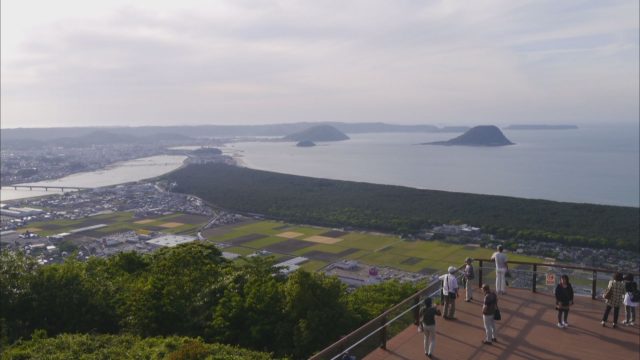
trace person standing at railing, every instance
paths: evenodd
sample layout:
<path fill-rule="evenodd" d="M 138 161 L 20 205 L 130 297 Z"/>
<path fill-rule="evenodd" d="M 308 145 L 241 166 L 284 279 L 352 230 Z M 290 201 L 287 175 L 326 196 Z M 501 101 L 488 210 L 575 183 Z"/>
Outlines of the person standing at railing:
<path fill-rule="evenodd" d="M 443 315 L 437 307 L 432 307 L 432 299 L 427 297 L 424 301 L 424 305 L 420 308 L 419 315 L 420 322 L 419 326 L 424 336 L 424 352 L 427 357 L 431 357 L 435 349 L 436 333 L 436 324 L 435 317 Z"/>
<path fill-rule="evenodd" d="M 464 276 L 465 288 L 465 301 L 468 302 L 473 299 L 473 287 L 474 271 L 473 264 L 472 266 L 473 259 L 468 256 L 465 260 Z"/>
<path fill-rule="evenodd" d="M 625 286 L 625 291 L 626 291 L 623 302 L 625 306 L 625 319 L 622 323 L 628 326 L 634 326 L 636 317 L 636 308 L 638 307 L 640 294 L 638 291 L 638 286 L 634 279 L 632 274 L 628 274 L 624 276 Z"/>
<path fill-rule="evenodd" d="M 572 286 L 567 275 L 562 275 L 560 283 L 556 286 L 555 290 L 556 304 L 556 308 L 558 311 L 558 322 L 557 326 L 560 328 L 565 328 L 569 326 L 567 321 L 569 310 L 571 305 L 573 305 L 574 294 Z"/>
<path fill-rule="evenodd" d="M 625 285 L 623 281 L 623 276 L 619 271 L 613 274 L 613 279 L 609 281 L 609 283 L 604 295 L 606 304 L 607 305 L 602 319 L 601 324 L 604 327 L 606 327 L 606 323 L 608 319 L 609 314 L 612 308 L 614 309 L 613 318 L 614 316 L 612 328 L 616 328 L 619 315 L 620 306 L 623 302 L 623 298 L 625 294 Z"/>
<path fill-rule="evenodd" d="M 454 274 L 457 269 L 453 266 L 448 267 L 448 273 L 439 277 L 443 282 L 442 292 L 444 297 L 444 313 L 443 318 L 450 320 L 455 320 L 455 302 L 458 295 L 458 283 L 455 275 Z"/>
<path fill-rule="evenodd" d="M 483 283 L 482 289 L 484 294 L 484 298 L 482 310 L 483 323 L 485 328 L 486 335 L 483 344 L 492 345 L 493 342 L 497 342 L 494 316 L 498 307 L 498 299 L 496 293 L 491 291 L 489 285 Z"/>
<path fill-rule="evenodd" d="M 491 260 L 495 260 L 496 272 L 496 293 L 501 294 L 506 294 L 506 283 L 505 276 L 508 270 L 508 263 L 506 254 L 503 253 L 503 246 L 498 244 L 497 249 L 498 251 L 491 256 Z"/>

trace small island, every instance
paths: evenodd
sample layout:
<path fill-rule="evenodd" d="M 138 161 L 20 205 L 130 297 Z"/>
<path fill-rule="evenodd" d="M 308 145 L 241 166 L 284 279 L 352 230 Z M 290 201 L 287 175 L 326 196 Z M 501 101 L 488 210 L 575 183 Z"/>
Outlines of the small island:
<path fill-rule="evenodd" d="M 556 125 L 534 124 L 524 124 L 520 125 L 510 125 L 504 128 L 506 130 L 571 130 L 578 129 L 578 126 L 574 125 Z"/>
<path fill-rule="evenodd" d="M 420 144 L 422 145 L 439 145 L 452 146 L 456 145 L 471 146 L 500 146 L 513 145 L 513 143 L 507 139 L 498 127 L 491 125 L 486 125 L 482 126 L 477 126 L 470 129 L 463 134 L 455 138 L 445 141 L 440 141 L 425 143 Z"/>
<path fill-rule="evenodd" d="M 290 141 L 307 141 L 318 142 L 339 141 L 351 139 L 348 136 L 334 127 L 329 125 L 320 125 L 318 126 L 314 126 L 302 131 L 291 134 L 284 137 L 283 140 Z"/>
<path fill-rule="evenodd" d="M 317 145 L 312 141 L 308 140 L 304 140 L 299 142 L 295 145 L 298 147 L 313 147 Z"/>
<path fill-rule="evenodd" d="M 190 152 L 194 155 L 201 156 L 213 156 L 222 155 L 222 151 L 220 149 L 211 147 L 202 147 L 200 148 L 192 151 Z"/>

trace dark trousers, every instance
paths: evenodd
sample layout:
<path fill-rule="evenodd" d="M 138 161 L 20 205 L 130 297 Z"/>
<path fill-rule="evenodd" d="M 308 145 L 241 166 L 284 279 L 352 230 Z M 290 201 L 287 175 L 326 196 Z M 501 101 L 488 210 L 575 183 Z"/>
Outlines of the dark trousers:
<path fill-rule="evenodd" d="M 617 307 L 613 307 L 614 310 L 613 315 L 613 324 L 617 324 L 618 320 L 620 307 L 619 306 Z M 602 321 L 606 322 L 608 319 L 609 314 L 612 308 L 612 306 L 611 305 L 607 305 Z"/>
<path fill-rule="evenodd" d="M 558 309 L 558 323 L 566 323 L 567 321 L 569 310 L 570 309 Z M 564 322 L 563 320 L 564 317 Z"/>

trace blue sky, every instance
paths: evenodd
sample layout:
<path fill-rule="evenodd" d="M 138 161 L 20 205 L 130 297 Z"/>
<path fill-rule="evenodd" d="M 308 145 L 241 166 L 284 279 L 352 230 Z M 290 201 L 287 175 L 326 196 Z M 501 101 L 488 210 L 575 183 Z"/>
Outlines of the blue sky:
<path fill-rule="evenodd" d="M 2 0 L 1 48 L 2 127 L 210 124 L 251 124 L 308 121 L 379 121 L 402 124 L 575 123 L 639 122 L 639 1 L 372 1 L 114 1 L 102 2 L 67 0 L 52 1 Z"/>

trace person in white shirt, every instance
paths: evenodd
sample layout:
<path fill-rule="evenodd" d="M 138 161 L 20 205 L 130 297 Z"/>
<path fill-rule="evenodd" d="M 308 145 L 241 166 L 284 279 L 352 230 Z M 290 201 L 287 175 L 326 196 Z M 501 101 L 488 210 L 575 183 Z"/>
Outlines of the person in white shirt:
<path fill-rule="evenodd" d="M 454 274 L 457 269 L 453 266 L 448 267 L 448 274 L 443 275 L 439 277 L 443 282 L 444 309 L 443 318 L 451 320 L 455 319 L 455 301 L 458 295 L 458 283 L 456 278 Z"/>
<path fill-rule="evenodd" d="M 491 256 L 491 260 L 495 260 L 496 272 L 496 294 L 506 294 L 506 285 L 505 276 L 508 270 L 508 263 L 506 254 L 503 253 L 503 249 L 502 245 L 498 245 L 497 249 L 498 251 Z"/>

